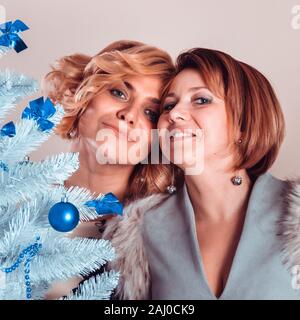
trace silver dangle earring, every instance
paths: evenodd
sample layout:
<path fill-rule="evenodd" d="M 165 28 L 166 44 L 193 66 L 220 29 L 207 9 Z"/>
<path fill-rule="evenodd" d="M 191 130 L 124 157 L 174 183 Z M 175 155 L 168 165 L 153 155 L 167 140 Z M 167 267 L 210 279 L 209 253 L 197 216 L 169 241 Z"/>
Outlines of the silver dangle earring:
<path fill-rule="evenodd" d="M 243 180 L 241 176 L 237 174 L 236 176 L 235 174 L 235 176 L 231 178 L 231 181 L 233 185 L 237 186 L 241 185 Z M 239 147 L 242 142 L 242 139 L 239 139 L 236 143 Z"/>
<path fill-rule="evenodd" d="M 172 175 L 171 184 L 167 186 L 167 192 L 170 194 L 172 194 L 176 192 L 177 191 L 176 187 L 174 183 L 174 178 L 175 180 L 174 175 L 174 166 L 173 168 Z"/>

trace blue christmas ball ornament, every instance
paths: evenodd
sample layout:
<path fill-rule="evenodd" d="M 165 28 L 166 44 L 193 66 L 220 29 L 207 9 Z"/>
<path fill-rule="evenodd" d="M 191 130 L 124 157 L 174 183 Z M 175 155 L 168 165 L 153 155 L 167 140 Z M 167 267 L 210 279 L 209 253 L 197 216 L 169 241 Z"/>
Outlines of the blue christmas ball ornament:
<path fill-rule="evenodd" d="M 48 217 L 50 225 L 57 231 L 62 232 L 67 232 L 73 230 L 77 225 L 79 221 L 79 212 L 77 208 L 72 203 L 65 201 L 61 201 L 52 206 L 49 212 Z"/>

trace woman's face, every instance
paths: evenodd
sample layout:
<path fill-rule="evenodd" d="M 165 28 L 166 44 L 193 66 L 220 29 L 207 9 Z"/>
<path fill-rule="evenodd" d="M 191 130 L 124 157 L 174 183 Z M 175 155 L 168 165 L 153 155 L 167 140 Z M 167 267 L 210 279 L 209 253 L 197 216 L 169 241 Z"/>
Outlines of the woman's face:
<path fill-rule="evenodd" d="M 79 120 L 79 135 L 82 140 L 86 141 L 96 149 L 96 154 L 98 162 L 105 163 L 130 164 L 136 164 L 146 158 L 149 153 L 151 146 L 151 129 L 156 128 L 157 122 L 159 115 L 159 107 L 160 103 L 159 99 L 162 85 L 161 79 L 156 76 L 144 76 L 131 76 L 117 84 L 108 88 L 93 99 Z"/>
<path fill-rule="evenodd" d="M 176 164 L 183 169 L 194 166 L 200 163 L 204 169 L 204 164 L 214 165 L 216 160 L 223 158 L 228 154 L 228 132 L 226 111 L 224 101 L 213 94 L 205 84 L 199 72 L 193 69 L 185 69 L 178 74 L 173 81 L 163 105 L 163 109 L 158 122 L 158 128 L 160 132 L 160 143 L 163 154 L 172 162 Z M 180 152 L 182 155 L 182 163 L 176 163 L 175 158 Z M 185 132 L 187 136 L 182 136 L 180 132 Z M 169 144 L 170 151 L 169 154 L 167 148 Z M 164 134 L 169 131 L 170 136 Z M 172 135 L 177 131 L 177 135 Z"/>

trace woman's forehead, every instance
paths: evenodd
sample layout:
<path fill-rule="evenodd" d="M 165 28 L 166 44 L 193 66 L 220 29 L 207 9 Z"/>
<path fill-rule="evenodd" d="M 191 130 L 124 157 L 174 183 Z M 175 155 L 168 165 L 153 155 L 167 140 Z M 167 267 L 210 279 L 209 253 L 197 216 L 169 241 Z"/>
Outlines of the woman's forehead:
<path fill-rule="evenodd" d="M 170 93 L 173 91 L 182 91 L 189 90 L 193 88 L 202 87 L 206 87 L 206 84 L 203 79 L 201 75 L 197 70 L 191 69 L 184 69 L 175 76 L 170 85 L 168 92 Z"/>

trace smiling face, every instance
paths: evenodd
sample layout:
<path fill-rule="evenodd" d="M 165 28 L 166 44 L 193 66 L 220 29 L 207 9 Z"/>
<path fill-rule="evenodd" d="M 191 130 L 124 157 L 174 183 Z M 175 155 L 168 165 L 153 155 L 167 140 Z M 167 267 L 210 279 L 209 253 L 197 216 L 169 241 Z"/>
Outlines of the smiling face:
<path fill-rule="evenodd" d="M 228 155 L 228 128 L 226 110 L 224 100 L 218 97 L 211 92 L 204 82 L 200 74 L 197 70 L 188 68 L 182 71 L 175 77 L 169 89 L 162 107 L 162 112 L 158 124 L 158 129 L 161 131 L 167 130 L 172 131 L 178 131 L 178 133 L 170 137 L 162 134 L 160 141 L 162 151 L 169 160 L 174 163 L 174 157 L 180 152 L 184 153 L 182 163 L 177 164 L 180 168 L 185 169 L 200 159 L 201 157 L 205 164 L 213 164 Z M 170 140 L 170 156 L 168 156 L 168 151 L 164 146 L 168 145 L 166 138 Z M 202 144 L 202 148 L 196 148 L 196 139 L 201 140 Z M 181 141 L 185 141 L 187 147 L 182 147 Z M 182 131 L 187 134 L 181 134 Z"/>
<path fill-rule="evenodd" d="M 135 164 L 146 158 L 150 150 L 151 136 L 151 129 L 156 128 L 159 112 L 159 100 L 162 84 L 160 77 L 156 76 L 147 76 L 139 75 L 137 76 L 129 76 L 125 80 L 111 86 L 93 98 L 89 105 L 79 120 L 78 127 L 80 138 L 96 147 L 98 152 L 98 156 L 102 156 L 112 163 L 119 163 L 130 162 L 130 164 Z M 135 150 L 135 157 L 127 158 L 130 150 Z"/>

